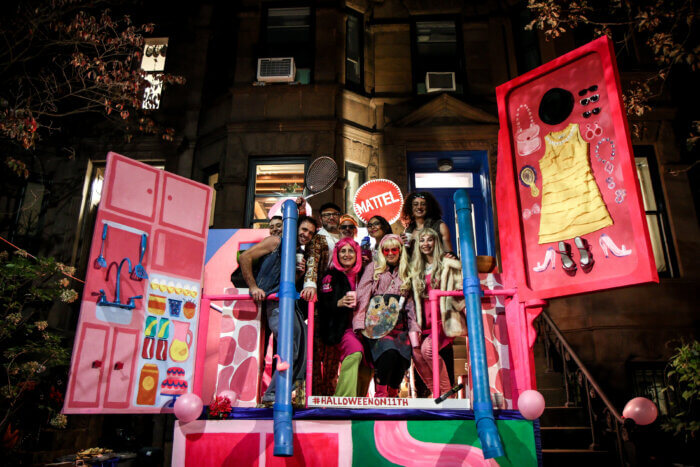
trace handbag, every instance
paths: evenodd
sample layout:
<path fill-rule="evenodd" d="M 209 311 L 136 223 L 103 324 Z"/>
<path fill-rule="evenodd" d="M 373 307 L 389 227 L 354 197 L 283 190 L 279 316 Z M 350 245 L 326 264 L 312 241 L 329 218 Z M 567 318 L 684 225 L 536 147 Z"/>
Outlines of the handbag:
<path fill-rule="evenodd" d="M 363 335 L 370 339 L 379 339 L 387 335 L 396 325 L 404 302 L 404 298 L 395 294 L 380 294 L 372 297 L 365 315 L 365 328 L 361 331 Z"/>
<path fill-rule="evenodd" d="M 539 137 L 540 127 L 535 123 L 530 110 L 526 104 L 522 104 L 516 109 L 515 122 L 517 127 L 516 140 L 517 151 L 520 156 L 526 156 L 533 153 L 539 149 L 541 145 L 541 141 Z M 530 127 L 523 129 L 522 130 L 519 119 L 519 113 L 522 108 L 526 110 L 529 116 Z"/>

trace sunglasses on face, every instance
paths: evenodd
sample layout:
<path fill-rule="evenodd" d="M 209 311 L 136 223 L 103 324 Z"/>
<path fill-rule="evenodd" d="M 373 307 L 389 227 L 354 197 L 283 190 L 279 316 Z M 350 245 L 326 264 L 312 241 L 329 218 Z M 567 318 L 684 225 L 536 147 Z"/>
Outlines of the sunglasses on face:
<path fill-rule="evenodd" d="M 585 118 L 589 118 L 591 115 L 595 115 L 599 114 L 601 110 L 600 107 L 596 107 L 590 111 L 587 111 L 583 113 L 583 117 Z"/>
<path fill-rule="evenodd" d="M 590 87 L 585 89 L 580 90 L 578 94 L 580 95 L 578 96 L 583 96 L 587 94 L 589 92 L 594 92 L 598 90 L 598 86 L 596 85 L 594 85 Z"/>
<path fill-rule="evenodd" d="M 340 217 L 340 213 L 336 212 L 332 212 L 330 213 L 325 213 L 321 214 L 321 217 L 326 219 L 336 217 Z"/>
<path fill-rule="evenodd" d="M 594 103 L 598 101 L 599 100 L 599 96 L 600 95 L 596 94 L 589 97 L 590 98 L 585 98 L 580 101 L 581 105 L 585 106 L 589 104 L 590 103 Z"/>
<path fill-rule="evenodd" d="M 355 226 L 353 225 L 342 225 L 338 228 L 341 230 L 354 230 L 355 228 Z"/>
<path fill-rule="evenodd" d="M 398 247 L 394 247 L 392 248 L 384 248 L 383 247 L 382 252 L 385 256 L 390 254 L 394 255 L 398 255 L 400 252 L 400 248 Z"/>
<path fill-rule="evenodd" d="M 379 222 L 371 222 L 367 224 L 368 228 L 379 228 L 381 225 L 381 223 Z"/>

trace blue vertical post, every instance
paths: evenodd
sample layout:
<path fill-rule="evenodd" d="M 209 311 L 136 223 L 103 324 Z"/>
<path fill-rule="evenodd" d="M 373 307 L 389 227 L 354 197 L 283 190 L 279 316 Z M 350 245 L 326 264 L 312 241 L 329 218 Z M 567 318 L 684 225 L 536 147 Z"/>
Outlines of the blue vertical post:
<path fill-rule="evenodd" d="M 293 323 L 295 302 L 298 297 L 295 286 L 295 260 L 298 212 L 296 204 L 293 200 L 286 200 L 283 205 L 283 228 L 281 262 L 281 272 L 279 292 L 279 314 L 278 353 L 281 360 L 290 364 L 287 370 L 277 371 L 275 400 L 273 408 L 274 455 L 288 457 L 293 455 L 292 405 L 291 400 L 293 365 Z"/>
<path fill-rule="evenodd" d="M 478 435 L 482 445 L 483 454 L 485 459 L 500 457 L 505 455 L 501 440 L 496 426 L 490 394 L 482 317 L 481 299 L 482 293 L 477 271 L 473 239 L 474 235 L 472 224 L 471 203 L 466 190 L 460 189 L 455 192 L 454 197 L 459 225 L 461 258 L 463 277 L 463 289 L 467 304 L 466 308 L 473 391 L 473 406 Z"/>

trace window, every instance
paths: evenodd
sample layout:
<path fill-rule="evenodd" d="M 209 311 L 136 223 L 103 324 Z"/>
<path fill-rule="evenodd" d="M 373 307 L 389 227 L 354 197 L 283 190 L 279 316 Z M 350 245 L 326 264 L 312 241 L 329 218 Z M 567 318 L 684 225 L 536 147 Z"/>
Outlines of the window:
<path fill-rule="evenodd" d="M 284 200 L 302 195 L 304 186 L 304 175 L 306 171 L 307 163 L 307 158 L 251 158 L 250 163 L 248 189 L 248 200 L 246 216 L 246 224 L 252 228 L 267 228 L 271 210 L 277 210 Z"/>
<path fill-rule="evenodd" d="M 33 237 L 40 233 L 43 214 L 44 199 L 47 190 L 43 183 L 29 181 L 24 188 L 17 215 L 17 220 L 13 237 Z"/>
<path fill-rule="evenodd" d="M 358 189 L 366 180 L 366 168 L 357 165 L 345 162 L 346 169 L 345 198 L 345 213 L 354 213 L 353 204 L 354 197 Z"/>
<path fill-rule="evenodd" d="M 216 186 L 219 180 L 219 167 L 217 163 L 216 165 L 210 167 L 204 171 L 205 175 L 204 183 L 213 189 L 211 201 L 210 216 L 209 223 L 209 227 L 212 227 L 214 224 L 215 213 L 216 197 L 217 193 Z"/>
<path fill-rule="evenodd" d="M 427 73 L 440 73 L 433 76 L 441 82 L 439 88 L 452 86 L 443 86 L 443 79 L 453 80 L 447 73 L 454 73 L 455 92 L 462 93 L 464 80 L 463 71 L 463 57 L 461 41 L 457 33 L 458 29 L 456 21 L 435 20 L 431 21 L 415 21 L 414 26 L 414 46 L 413 69 L 415 86 L 418 94 L 424 94 L 428 92 L 426 81 Z"/>
<path fill-rule="evenodd" d="M 297 74 L 297 81 L 306 81 L 301 75 L 310 75 L 313 68 L 314 47 L 313 20 L 311 7 L 292 7 L 290 8 L 267 8 L 265 12 L 263 32 L 264 54 L 261 58 L 267 57 L 271 58 L 294 57 Z"/>
<path fill-rule="evenodd" d="M 635 396 L 644 397 L 648 398 L 656 404 L 661 415 L 669 415 L 670 411 L 670 406 L 668 398 L 668 393 L 664 391 L 666 385 L 665 374 L 666 362 L 648 362 L 634 361 L 628 363 L 632 376 L 633 390 Z"/>
<path fill-rule="evenodd" d="M 677 268 L 675 262 L 675 256 L 670 235 L 670 228 L 668 220 L 655 157 L 653 147 L 649 146 L 634 146 L 635 160 L 647 221 L 654 256 L 658 273 L 664 277 L 672 277 L 676 274 Z"/>
<path fill-rule="evenodd" d="M 168 38 L 149 38 L 145 40 L 141 68 L 147 73 L 145 79 L 150 83 L 150 87 L 145 89 L 142 105 L 142 109 L 158 109 L 160 105 L 160 101 L 162 89 L 162 83 L 161 76 L 165 68 L 165 63 L 168 44 Z"/>
<path fill-rule="evenodd" d="M 361 92 L 363 91 L 363 63 L 364 59 L 363 48 L 363 35 L 364 27 L 362 15 L 354 12 L 348 14 L 346 22 L 346 47 L 345 70 L 345 79 L 346 87 Z"/>
<path fill-rule="evenodd" d="M 447 188 L 473 188 L 473 173 L 469 172 L 455 172 L 451 173 L 439 172 L 433 172 L 429 173 L 415 173 L 415 188 L 417 189 L 438 187 Z"/>
<path fill-rule="evenodd" d="M 526 25 L 530 23 L 533 18 L 529 10 L 525 4 L 520 4 L 521 6 L 518 12 L 512 18 L 514 44 L 518 70 L 518 74 L 522 74 L 535 68 L 541 64 L 538 34 L 536 30 L 529 30 L 525 29 Z"/>

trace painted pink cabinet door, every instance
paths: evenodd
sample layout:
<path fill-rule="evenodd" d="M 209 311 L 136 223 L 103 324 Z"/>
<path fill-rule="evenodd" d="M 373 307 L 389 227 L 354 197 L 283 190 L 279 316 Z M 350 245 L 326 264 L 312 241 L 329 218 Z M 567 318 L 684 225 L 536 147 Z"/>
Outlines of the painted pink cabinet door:
<path fill-rule="evenodd" d="M 152 268 L 155 270 L 166 271 L 173 271 L 182 276 L 199 280 L 202 273 L 202 258 L 205 252 L 206 243 L 187 236 L 177 234 L 164 230 L 156 230 L 154 235 Z"/>
<path fill-rule="evenodd" d="M 208 225 L 207 209 L 202 209 L 202 206 L 209 206 L 210 198 L 210 191 L 200 184 L 183 179 L 173 177 L 165 173 L 160 224 L 178 228 L 199 236 L 204 236 Z"/>
<path fill-rule="evenodd" d="M 110 361 L 108 369 L 107 384 L 104 407 L 109 408 L 128 408 L 133 386 L 134 368 L 134 361 L 137 355 L 139 331 L 135 330 L 120 328 L 115 328 Z"/>
<path fill-rule="evenodd" d="M 107 195 L 106 208 L 125 214 L 131 215 L 145 220 L 154 221 L 158 186 L 159 170 L 154 168 L 146 167 L 142 164 L 137 165 L 134 160 L 111 154 L 114 159 L 112 169 L 109 174 L 109 180 L 105 180 L 105 184 L 110 186 Z"/>
<path fill-rule="evenodd" d="M 98 407 L 99 401 L 100 387 L 106 363 L 105 362 L 108 333 L 109 328 L 106 326 L 87 323 L 82 327 L 82 334 L 79 341 L 78 357 L 72 372 L 72 386 L 70 390 L 68 407 Z"/>

